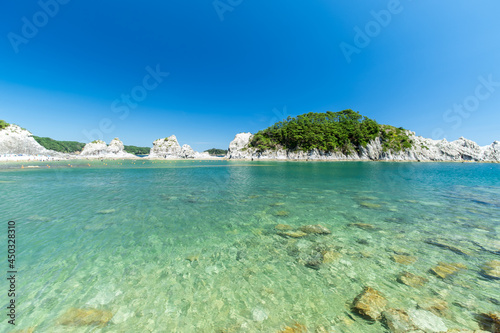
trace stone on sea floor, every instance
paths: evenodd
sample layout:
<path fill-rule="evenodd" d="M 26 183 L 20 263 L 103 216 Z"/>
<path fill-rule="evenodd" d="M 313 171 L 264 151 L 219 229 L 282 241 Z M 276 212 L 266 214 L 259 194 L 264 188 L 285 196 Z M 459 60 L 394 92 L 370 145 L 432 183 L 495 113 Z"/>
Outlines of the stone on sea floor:
<path fill-rule="evenodd" d="M 286 203 L 282 202 L 278 202 L 270 204 L 270 206 L 274 207 L 278 206 L 282 206 Z"/>
<path fill-rule="evenodd" d="M 278 234 L 285 237 L 299 238 L 302 237 L 307 236 L 307 234 L 301 231 L 285 231 L 283 232 L 279 232 Z"/>
<path fill-rule="evenodd" d="M 477 320 L 480 328 L 487 331 L 496 333 L 500 333 L 500 312 L 497 312 L 493 313 L 483 313 L 476 316 L 476 320 Z"/>
<path fill-rule="evenodd" d="M 190 255 L 186 257 L 186 260 L 189 260 L 190 262 L 199 261 L 199 259 L 200 255 L 198 254 L 196 255 Z"/>
<path fill-rule="evenodd" d="M 412 323 L 416 328 L 425 332 L 446 332 L 447 328 L 442 319 L 430 312 L 425 310 L 417 309 L 411 309 L 407 311 L 407 312 L 410 319 Z"/>
<path fill-rule="evenodd" d="M 268 318 L 268 314 L 262 309 L 258 308 L 254 308 L 252 312 L 252 317 L 254 321 L 261 322 L 267 319 Z"/>
<path fill-rule="evenodd" d="M 350 223 L 349 226 L 352 226 L 357 227 L 361 229 L 368 230 L 372 230 L 376 229 L 372 224 L 362 223 Z"/>
<path fill-rule="evenodd" d="M 289 214 L 289 212 L 287 211 L 278 211 L 273 215 L 280 217 L 287 217 Z"/>
<path fill-rule="evenodd" d="M 295 323 L 294 325 L 290 326 L 286 326 L 283 330 L 279 330 L 278 333 L 307 333 L 307 328 L 306 326 L 299 323 Z"/>
<path fill-rule="evenodd" d="M 412 323 L 406 311 L 397 309 L 389 308 L 391 309 L 386 310 L 382 312 L 383 321 L 389 330 L 393 333 L 404 333 L 417 329 Z"/>
<path fill-rule="evenodd" d="M 106 210 L 101 210 L 96 213 L 100 214 L 111 214 L 117 211 L 115 210 L 117 209 L 104 209 Z"/>
<path fill-rule="evenodd" d="M 418 302 L 418 308 L 429 311 L 439 316 L 444 316 L 446 311 L 448 308 L 448 303 L 444 300 L 437 298 L 427 298 Z"/>
<path fill-rule="evenodd" d="M 498 260 L 494 260 L 487 263 L 482 266 L 482 273 L 487 277 L 495 279 L 500 279 L 500 261 Z"/>
<path fill-rule="evenodd" d="M 453 274 L 454 274 L 460 270 L 466 268 L 466 266 L 462 264 L 453 264 L 441 262 L 438 265 L 430 269 L 430 272 L 439 277 L 443 279 Z"/>
<path fill-rule="evenodd" d="M 400 274 L 397 279 L 398 282 L 412 287 L 417 288 L 422 286 L 429 281 L 425 278 L 412 273 L 408 272 L 405 271 Z"/>
<path fill-rule="evenodd" d="M 286 231 L 287 230 L 291 230 L 293 229 L 290 225 L 284 224 L 277 224 L 275 227 L 276 230 Z"/>
<path fill-rule="evenodd" d="M 470 255 L 471 253 L 467 251 L 457 247 L 457 246 L 450 244 L 444 240 L 440 239 L 428 239 L 424 241 L 425 243 L 429 244 L 446 249 L 458 254 L 465 255 Z"/>
<path fill-rule="evenodd" d="M 305 266 L 312 269 L 319 270 L 323 261 L 323 255 L 320 253 L 315 254 L 317 255 L 312 256 L 306 261 Z"/>
<path fill-rule="evenodd" d="M 87 309 L 71 308 L 61 316 L 58 321 L 59 325 L 74 326 L 86 326 L 93 325 L 101 327 L 105 326 L 109 322 L 113 316 L 112 312 L 106 310 L 92 309 Z"/>
<path fill-rule="evenodd" d="M 317 224 L 315 225 L 308 225 L 300 227 L 299 230 L 306 233 L 311 234 L 331 234 L 331 231 L 327 228 L 321 225 Z"/>
<path fill-rule="evenodd" d="M 373 320 L 380 319 L 382 311 L 384 311 L 387 304 L 387 300 L 383 297 L 381 293 L 374 289 L 370 287 L 365 287 L 363 291 L 355 298 L 352 305 L 353 309 L 362 315 L 368 317 Z"/>
<path fill-rule="evenodd" d="M 369 202 L 360 202 L 359 205 L 363 207 L 373 209 L 377 209 L 381 208 L 381 205 L 379 204 L 377 204 Z"/>
<path fill-rule="evenodd" d="M 395 254 L 391 256 L 392 260 L 400 264 L 409 265 L 413 263 L 417 260 L 417 258 L 412 256 L 406 255 Z"/>
<path fill-rule="evenodd" d="M 326 251 L 322 251 L 323 260 L 321 261 L 326 264 L 334 262 L 337 259 L 341 257 L 341 254 L 337 252 L 335 252 L 331 250 L 324 250 Z"/>

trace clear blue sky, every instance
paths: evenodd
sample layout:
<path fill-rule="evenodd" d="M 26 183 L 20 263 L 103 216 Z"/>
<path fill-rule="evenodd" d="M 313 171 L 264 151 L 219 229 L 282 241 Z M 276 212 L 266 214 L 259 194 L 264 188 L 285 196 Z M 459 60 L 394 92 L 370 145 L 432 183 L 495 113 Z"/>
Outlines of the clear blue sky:
<path fill-rule="evenodd" d="M 453 0 L 436 1 L 426 0 L 342 1 L 227 0 L 113 1 L 42 0 L 43 6 L 35 1 L 7 1 L 0 14 L 0 118 L 23 126 L 37 135 L 63 140 L 87 141 L 102 134 L 106 142 L 117 136 L 127 144 L 150 146 L 153 140 L 175 134 L 181 144 L 188 143 L 195 149 L 226 148 L 236 133 L 244 131 L 256 132 L 285 117 L 313 111 L 337 111 L 350 108 L 378 121 L 410 129 L 423 136 L 453 140 L 463 136 L 485 145 L 500 138 L 500 2 L 496 0 L 471 1 Z M 162 73 L 156 80 L 148 73 L 158 69 Z M 462 110 L 453 104 L 465 104 Z"/>

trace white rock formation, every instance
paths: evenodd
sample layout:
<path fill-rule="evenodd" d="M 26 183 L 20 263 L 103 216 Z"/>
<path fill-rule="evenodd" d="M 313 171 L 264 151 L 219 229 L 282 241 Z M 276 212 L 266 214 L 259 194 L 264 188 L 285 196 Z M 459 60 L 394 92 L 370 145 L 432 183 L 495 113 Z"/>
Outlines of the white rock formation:
<path fill-rule="evenodd" d="M 49 156 L 63 155 L 54 151 L 48 150 L 42 146 L 33 138 L 32 133 L 14 124 L 11 124 L 0 131 L 0 154 L 35 155 L 43 155 Z"/>
<path fill-rule="evenodd" d="M 413 142 L 413 146 L 409 149 L 397 152 L 384 150 L 380 137 L 368 143 L 366 147 L 360 147 L 359 152 L 353 151 L 349 154 L 345 154 L 336 152 L 327 152 L 314 149 L 309 151 L 281 149 L 269 150 L 260 152 L 249 144 L 253 136 L 251 133 L 238 133 L 230 144 L 226 158 L 233 159 L 252 159 L 305 160 L 383 160 L 388 161 L 392 160 L 397 161 L 477 161 L 500 162 L 500 141 L 495 141 L 491 145 L 482 147 L 470 140 L 462 138 L 449 143 L 446 139 L 440 140 L 427 139 L 420 136 L 416 136 L 414 132 L 407 132 Z"/>
<path fill-rule="evenodd" d="M 81 153 L 79 157 L 90 158 L 136 158 L 136 156 L 132 154 L 125 152 L 123 143 L 117 137 L 110 142 L 109 147 L 105 142 L 101 140 L 97 140 L 90 143 L 86 144 Z"/>
<path fill-rule="evenodd" d="M 200 153 L 193 150 L 190 146 L 186 144 L 181 147 L 177 140 L 176 135 L 172 135 L 167 138 L 159 139 L 153 142 L 153 146 L 150 151 L 149 158 L 158 159 L 156 158 L 173 159 L 205 159 L 216 158 L 211 156 L 207 153 Z"/>

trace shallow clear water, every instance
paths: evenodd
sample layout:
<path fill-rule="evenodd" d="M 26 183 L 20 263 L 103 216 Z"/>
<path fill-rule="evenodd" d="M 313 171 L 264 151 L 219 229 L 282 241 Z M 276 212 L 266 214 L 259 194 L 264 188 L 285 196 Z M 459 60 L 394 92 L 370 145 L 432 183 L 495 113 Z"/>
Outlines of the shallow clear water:
<path fill-rule="evenodd" d="M 35 332 L 275 332 L 299 322 L 312 332 L 321 328 L 334 332 L 386 332 L 381 322 L 370 322 L 354 314 L 350 308 L 353 300 L 367 285 L 379 290 L 393 308 L 412 309 L 434 299 L 446 300 L 447 306 L 440 314 L 448 328 L 479 328 L 473 314 L 500 310 L 500 282 L 481 275 L 481 265 L 500 257 L 500 164 L 341 162 L 122 161 L 74 161 L 50 163 L 30 163 L 41 167 L 20 169 L 20 164 L 0 164 L 0 206 L 3 225 L 9 220 L 17 221 L 18 271 L 17 328 L 37 327 Z M 105 327 L 60 325 L 59 318 L 72 307 L 110 310 L 114 316 Z M 331 235 L 308 236 L 298 239 L 281 237 L 274 228 L 278 223 L 295 227 L 319 223 L 332 231 Z M 440 262 L 461 263 L 468 267 L 442 280 L 428 271 Z M 404 270 L 426 278 L 428 282 L 418 289 L 399 283 L 396 278 Z M 335 259 L 313 270 L 304 264 L 320 251 L 330 251 Z M 405 254 L 415 257 L 416 261 L 407 265 L 393 262 L 394 254 Z M 431 243 L 453 244 L 455 251 Z M 369 223 L 373 228 L 362 228 L 352 223 Z M 2 232 L 2 244 L 6 244 L 6 232 Z M 8 326 L 2 315 L 2 329 Z"/>

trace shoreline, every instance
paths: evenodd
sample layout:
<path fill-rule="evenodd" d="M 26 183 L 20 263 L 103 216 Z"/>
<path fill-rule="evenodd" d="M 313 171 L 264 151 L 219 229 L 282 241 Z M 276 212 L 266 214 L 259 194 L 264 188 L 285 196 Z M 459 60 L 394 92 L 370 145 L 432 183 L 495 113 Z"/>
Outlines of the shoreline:
<path fill-rule="evenodd" d="M 87 157 L 75 158 L 60 158 L 48 156 L 40 156 L 37 158 L 30 157 L 32 158 L 18 159 L 11 158 L 7 159 L 0 157 L 0 164 L 33 163 L 71 162 L 110 161 L 129 161 L 127 160 L 134 161 L 234 161 L 257 162 L 303 162 L 307 163 L 312 162 L 374 162 L 397 163 L 460 163 L 473 164 L 477 163 L 486 164 L 499 164 L 500 161 L 487 161 L 443 160 L 383 160 L 361 159 L 275 159 L 271 158 L 261 159 L 252 159 L 246 158 L 238 159 L 222 157 L 206 158 L 159 158 L 137 157 L 97 157 L 91 158 Z"/>

